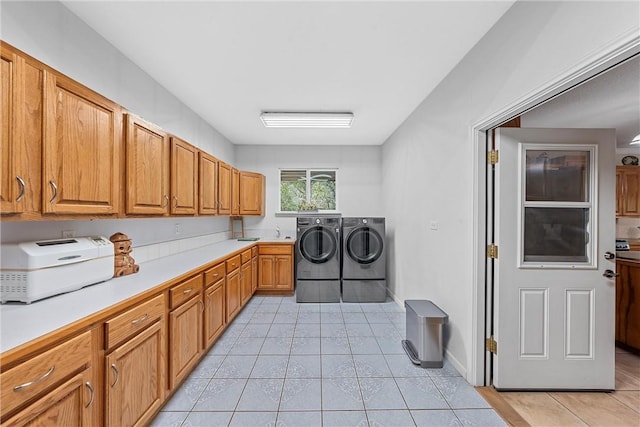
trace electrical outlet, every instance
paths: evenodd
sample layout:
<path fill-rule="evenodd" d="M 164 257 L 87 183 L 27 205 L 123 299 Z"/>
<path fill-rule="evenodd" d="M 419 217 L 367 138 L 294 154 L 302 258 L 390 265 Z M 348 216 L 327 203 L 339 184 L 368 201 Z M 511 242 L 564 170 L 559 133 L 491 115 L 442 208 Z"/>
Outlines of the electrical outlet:
<path fill-rule="evenodd" d="M 430 223 L 430 229 L 435 231 L 438 230 L 439 226 L 438 222 L 432 220 Z"/>
<path fill-rule="evenodd" d="M 75 237 L 75 230 L 62 230 L 62 238 L 71 238 Z"/>
<path fill-rule="evenodd" d="M 181 224 L 177 223 L 175 225 L 175 234 L 180 234 L 181 230 L 180 232 L 180 225 Z"/>

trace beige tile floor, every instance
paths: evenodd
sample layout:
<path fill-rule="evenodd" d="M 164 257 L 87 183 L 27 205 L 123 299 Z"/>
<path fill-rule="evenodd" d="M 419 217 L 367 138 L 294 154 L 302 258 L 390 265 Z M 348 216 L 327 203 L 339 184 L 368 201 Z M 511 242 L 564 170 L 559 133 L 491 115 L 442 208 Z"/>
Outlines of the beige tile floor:
<path fill-rule="evenodd" d="M 612 426 L 635 427 L 640 426 L 640 356 L 632 354 L 622 349 L 616 348 L 616 391 L 611 393 L 585 392 L 502 392 L 498 394 L 531 426 Z M 522 424 L 510 422 L 513 426 Z"/>

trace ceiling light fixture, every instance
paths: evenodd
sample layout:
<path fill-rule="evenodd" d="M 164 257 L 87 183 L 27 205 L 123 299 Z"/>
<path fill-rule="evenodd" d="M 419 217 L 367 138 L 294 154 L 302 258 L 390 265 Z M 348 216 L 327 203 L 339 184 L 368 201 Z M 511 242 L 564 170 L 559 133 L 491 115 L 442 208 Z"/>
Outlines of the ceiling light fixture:
<path fill-rule="evenodd" d="M 354 118 L 354 114 L 349 112 L 336 113 L 336 112 L 327 113 L 297 112 L 262 112 L 260 117 L 265 127 L 270 128 L 350 128 Z"/>
<path fill-rule="evenodd" d="M 640 134 L 638 134 L 631 140 L 630 145 L 636 145 L 640 144 Z"/>

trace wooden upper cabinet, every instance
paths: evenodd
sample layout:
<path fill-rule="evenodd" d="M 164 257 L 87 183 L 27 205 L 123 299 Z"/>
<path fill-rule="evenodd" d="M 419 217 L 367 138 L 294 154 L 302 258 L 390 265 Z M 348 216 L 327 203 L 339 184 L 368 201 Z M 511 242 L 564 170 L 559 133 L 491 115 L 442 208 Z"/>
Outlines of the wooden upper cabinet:
<path fill-rule="evenodd" d="M 232 195 L 231 200 L 231 215 L 240 215 L 240 187 L 239 172 L 236 168 L 232 168 L 231 174 L 232 178 L 231 189 L 232 189 L 231 194 Z"/>
<path fill-rule="evenodd" d="M 264 196 L 263 198 L 264 177 L 260 174 L 251 172 L 239 171 L 239 192 L 240 204 L 239 215 L 256 215 L 258 216 L 263 215 Z"/>
<path fill-rule="evenodd" d="M 4 214 L 9 213 L 37 212 L 41 211 L 41 160 L 42 138 L 43 84 L 43 69 L 34 61 L 25 57 L 5 44 L 1 44 L 0 78 L 1 86 L 0 92 L 1 100 L 0 117 L 1 129 L 0 200 L 0 212 Z"/>
<path fill-rule="evenodd" d="M 232 167 L 221 161 L 218 164 L 218 198 L 219 204 L 218 213 L 221 215 L 231 215 L 232 197 Z"/>
<path fill-rule="evenodd" d="M 171 201 L 170 205 L 172 214 L 190 214 L 192 215 L 197 213 L 198 192 L 198 149 L 182 140 L 172 135 L 171 140 Z"/>
<path fill-rule="evenodd" d="M 43 177 L 42 206 L 44 213 L 83 214 L 117 214 L 119 207 L 119 193 L 121 180 L 120 167 L 120 160 L 122 140 L 122 113 L 118 105 L 68 78 L 56 73 L 44 71 L 44 110 Z"/>
<path fill-rule="evenodd" d="M 126 214 L 148 214 L 163 215 L 169 213 L 169 193 L 170 183 L 169 178 L 170 148 L 168 135 L 162 129 L 131 114 L 126 114 L 125 134 L 126 168 Z"/>
<path fill-rule="evenodd" d="M 640 217 L 640 166 L 617 166 L 616 171 L 616 190 L 617 195 L 616 212 L 616 216 L 623 216 Z"/>
<path fill-rule="evenodd" d="M 199 152 L 199 201 L 198 205 L 199 213 L 203 215 L 214 215 L 218 213 L 218 160 L 214 157 L 204 152 Z"/>

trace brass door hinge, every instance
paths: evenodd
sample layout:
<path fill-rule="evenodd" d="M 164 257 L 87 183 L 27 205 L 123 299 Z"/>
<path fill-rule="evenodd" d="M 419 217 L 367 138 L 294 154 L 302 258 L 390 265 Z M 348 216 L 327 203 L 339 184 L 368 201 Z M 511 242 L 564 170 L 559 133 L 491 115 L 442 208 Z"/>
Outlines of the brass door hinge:
<path fill-rule="evenodd" d="M 490 150 L 487 155 L 489 164 L 494 165 L 498 163 L 499 159 L 499 154 L 498 150 Z"/>
<path fill-rule="evenodd" d="M 492 337 L 490 337 L 486 339 L 486 351 L 488 351 L 494 354 L 497 354 L 497 341 Z"/>
<path fill-rule="evenodd" d="M 498 246 L 494 244 L 490 244 L 487 248 L 487 257 L 493 259 L 497 259 L 498 257 Z"/>

